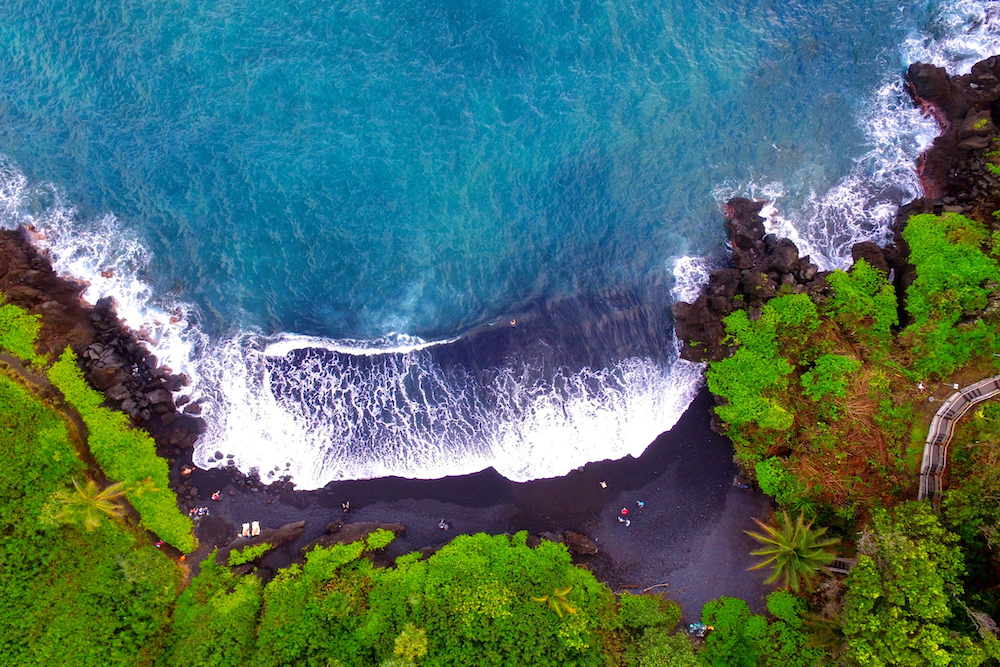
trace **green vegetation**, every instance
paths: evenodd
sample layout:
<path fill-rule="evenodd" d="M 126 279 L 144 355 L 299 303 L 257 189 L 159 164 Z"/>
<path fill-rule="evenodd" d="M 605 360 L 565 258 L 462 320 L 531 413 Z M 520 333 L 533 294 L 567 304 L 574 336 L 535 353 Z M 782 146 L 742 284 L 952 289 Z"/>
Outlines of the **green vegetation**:
<path fill-rule="evenodd" d="M 720 418 L 733 426 L 756 425 L 762 429 L 781 430 L 788 428 L 792 422 L 792 413 L 771 396 L 784 392 L 788 384 L 787 377 L 794 367 L 778 353 L 778 330 L 784 338 L 800 340 L 819 325 L 815 306 L 807 295 L 788 295 L 774 299 L 762 308 L 760 318 L 752 322 L 745 311 L 736 311 L 724 320 L 730 342 L 737 347 L 733 356 L 711 365 L 707 373 L 708 386 L 713 393 L 726 399 L 729 404 L 716 408 Z"/>
<path fill-rule="evenodd" d="M 856 359 L 836 354 L 826 354 L 817 358 L 811 370 L 804 372 L 801 378 L 804 394 L 810 398 L 817 401 L 828 395 L 838 398 L 845 398 L 847 390 L 846 381 L 847 377 L 858 370 L 861 366 L 861 362 Z"/>
<path fill-rule="evenodd" d="M 800 516 L 796 522 L 781 512 L 776 528 L 760 524 L 764 532 L 751 534 L 766 546 L 755 553 L 775 568 L 769 581 L 781 581 L 790 589 L 812 591 L 808 600 L 790 597 L 768 601 L 775 622 L 754 616 L 740 601 L 723 599 L 705 607 L 704 622 L 715 626 L 699 656 L 705 665 L 838 664 L 878 667 L 894 665 L 979 665 L 1000 660 L 995 619 L 1000 611 L 1000 492 L 1000 405 L 983 405 L 960 427 L 952 448 L 952 469 L 942 502 L 943 522 L 924 504 L 903 502 L 914 494 L 913 451 L 918 457 L 934 407 L 926 393 L 994 374 L 1000 318 L 1000 215 L 990 226 L 956 214 L 911 216 L 903 233 L 916 274 L 905 295 L 907 317 L 901 330 L 896 293 L 884 274 L 860 260 L 849 272 L 835 271 L 826 278 L 830 290 L 814 298 L 815 312 L 786 296 L 773 299 L 755 313 L 739 309 L 724 320 L 735 355 L 709 367 L 709 388 L 726 401 L 716 412 L 735 443 L 738 459 L 756 474 L 760 488 Z M 812 529 L 814 515 L 843 537 L 848 546 L 857 539 L 858 562 L 844 583 L 816 576 L 832 558 L 824 529 Z M 776 651 L 773 631 L 780 621 L 790 650 Z"/>
<path fill-rule="evenodd" d="M 167 463 L 156 455 L 154 442 L 148 434 L 131 428 L 125 415 L 102 407 L 105 399 L 101 393 L 89 387 L 76 364 L 76 356 L 68 348 L 47 371 L 48 378 L 62 393 L 68 403 L 79 412 L 89 432 L 87 446 L 106 474 L 121 485 L 100 491 L 91 482 L 79 487 L 77 497 L 71 494 L 64 496 L 61 511 L 51 513 L 51 519 L 69 521 L 81 516 L 92 525 L 100 512 L 109 513 L 122 492 L 140 513 L 142 523 L 165 541 L 184 551 L 192 551 L 195 546 L 190 519 L 178 512 L 175 494 L 169 489 Z M 42 367 L 49 361 L 36 353 L 36 339 L 41 326 L 39 317 L 11 304 L 0 306 L 0 347 L 23 361 Z"/>
<path fill-rule="evenodd" d="M 35 343 L 41 327 L 40 317 L 11 304 L 0 305 L 0 347 L 8 351 L 17 358 L 37 366 L 42 366 L 47 363 L 47 359 L 36 352 Z"/>
<path fill-rule="evenodd" d="M 101 523 L 102 516 L 120 519 L 124 514 L 124 508 L 118 503 L 124 494 L 121 483 L 117 483 L 102 489 L 94 482 L 88 479 L 82 485 L 74 476 L 72 480 L 74 489 L 61 489 L 56 495 L 56 509 L 48 518 L 59 524 L 79 524 L 88 530 L 96 529 Z"/>
<path fill-rule="evenodd" d="M 751 569 L 757 569 L 772 565 L 773 571 L 766 583 L 782 580 L 784 586 L 798 592 L 803 584 L 808 587 L 812 581 L 835 557 L 827 548 L 837 543 L 837 539 L 824 537 L 827 528 L 812 529 L 812 521 L 807 523 L 801 514 L 793 523 L 786 511 L 778 515 L 774 528 L 754 519 L 764 533 L 746 532 L 752 537 L 763 544 L 762 548 L 751 553 L 766 558 Z"/>
<path fill-rule="evenodd" d="M 927 214 L 910 217 L 902 236 L 910 246 L 910 260 L 917 270 L 917 277 L 907 293 L 907 310 L 914 319 L 904 333 L 916 356 L 914 368 L 919 376 L 937 375 L 946 376 L 978 354 L 994 350 L 997 341 L 995 326 L 988 325 L 980 314 L 988 304 L 989 296 L 1000 287 L 1000 269 L 986 246 L 992 239 L 984 224 L 956 214 L 946 214 L 940 217 Z"/>
<path fill-rule="evenodd" d="M 964 593 L 961 580 L 964 570 L 962 552 L 957 546 L 957 537 L 945 530 L 926 503 L 911 502 L 890 511 L 878 510 L 873 516 L 873 525 L 859 545 L 859 561 L 848 577 L 844 598 L 843 631 L 848 643 L 848 655 L 859 665 L 940 666 L 953 665 L 972 666 L 981 664 L 984 658 L 983 651 L 968 637 L 954 632 L 956 600 Z"/>
<path fill-rule="evenodd" d="M 736 454 L 743 467 L 754 472 L 762 489 L 791 511 L 822 515 L 826 522 L 848 528 L 854 519 L 873 505 L 897 502 L 911 493 L 914 454 L 923 444 L 910 442 L 918 421 L 928 409 L 927 397 L 916 388 L 918 380 L 937 382 L 972 364 L 979 364 L 978 377 L 995 366 L 992 354 L 998 350 L 996 333 L 1000 320 L 1000 273 L 993 241 L 998 234 L 981 223 L 956 214 L 912 216 L 903 232 L 916 273 L 905 299 L 910 320 L 900 332 L 897 296 L 886 275 L 860 259 L 849 272 L 835 271 L 826 278 L 830 289 L 823 295 L 792 294 L 773 298 L 756 312 L 738 309 L 723 320 L 734 356 L 711 364 L 707 373 L 709 389 L 725 401 L 716 410 L 736 448 Z"/>
<path fill-rule="evenodd" d="M 723 597 L 706 604 L 702 612 L 702 622 L 714 630 L 707 635 L 704 648 L 698 655 L 702 665 L 709 667 L 809 667 L 823 665 L 824 651 L 809 645 L 809 635 L 804 629 L 805 603 L 785 591 L 777 591 L 768 597 L 767 606 L 774 619 L 769 623 L 765 617 L 752 614 L 745 601 L 735 598 Z"/>
<path fill-rule="evenodd" d="M 192 551 L 195 546 L 190 519 L 178 512 L 175 494 L 169 489 L 167 463 L 155 453 L 155 443 L 149 435 L 130 426 L 125 414 L 102 407 L 104 396 L 88 386 L 76 364 L 76 356 L 68 348 L 48 371 L 48 378 L 63 394 L 67 402 L 79 412 L 89 431 L 88 443 L 91 453 L 109 477 L 127 485 L 127 497 L 140 514 L 142 523 L 162 539 L 184 551 Z M 139 492 L 146 480 L 151 480 L 150 492 Z"/>
<path fill-rule="evenodd" d="M 228 562 L 229 566 L 233 567 L 249 563 L 261 557 L 268 552 L 273 549 L 273 545 L 266 542 L 258 545 L 249 546 L 239 550 L 234 550 L 230 552 Z"/>
<path fill-rule="evenodd" d="M 624 595 L 617 605 L 612 594 L 587 571 L 572 565 L 566 547 L 547 541 L 533 549 L 527 547 L 525 532 L 513 536 L 460 536 L 424 561 L 415 553 L 398 559 L 394 567 L 377 569 L 366 555 L 385 546 L 393 534 L 380 530 L 361 542 L 311 550 L 304 566 L 292 565 L 263 587 L 255 576 L 236 576 L 209 557 L 198 576 L 178 600 L 173 639 L 163 664 L 208 665 L 402 665 L 604 665 L 608 664 L 695 666 L 692 648 L 686 637 L 671 634 L 680 616 L 677 605 L 655 597 Z M 628 645 L 624 655 L 619 654 L 621 643 Z"/>
<path fill-rule="evenodd" d="M 72 525 L 58 526 L 44 519 L 59 504 L 58 497 L 70 492 L 72 480 L 85 472 L 69 440 L 68 430 L 61 418 L 13 381 L 0 374 L 0 660 L 9 665 L 49 667 L 61 666 L 94 667 L 149 665 L 158 652 L 169 626 L 170 610 L 180 578 L 176 567 L 157 549 L 140 541 L 112 520 L 101 521 L 89 530 Z"/>

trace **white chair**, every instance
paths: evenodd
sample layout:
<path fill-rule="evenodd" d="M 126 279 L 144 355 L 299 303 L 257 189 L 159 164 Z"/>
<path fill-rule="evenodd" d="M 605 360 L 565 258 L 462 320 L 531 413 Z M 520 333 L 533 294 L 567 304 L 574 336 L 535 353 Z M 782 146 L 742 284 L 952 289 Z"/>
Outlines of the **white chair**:
<path fill-rule="evenodd" d="M 252 521 L 251 536 L 259 536 L 261 532 L 259 521 Z"/>

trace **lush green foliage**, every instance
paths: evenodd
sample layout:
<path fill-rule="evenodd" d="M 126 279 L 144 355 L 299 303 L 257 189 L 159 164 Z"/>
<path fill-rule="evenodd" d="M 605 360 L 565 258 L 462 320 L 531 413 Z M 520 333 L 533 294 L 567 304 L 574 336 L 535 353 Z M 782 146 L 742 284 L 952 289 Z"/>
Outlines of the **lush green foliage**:
<path fill-rule="evenodd" d="M 962 552 L 956 546 L 957 538 L 945 530 L 926 503 L 911 502 L 888 512 L 879 509 L 874 513 L 872 530 L 859 545 L 859 561 L 847 578 L 848 589 L 844 599 L 844 632 L 848 640 L 850 658 L 863 667 L 914 666 L 979 665 L 983 659 L 982 652 L 968 637 L 952 633 L 947 625 L 953 616 L 952 600 L 963 593 L 961 578 L 964 571 Z"/>
<path fill-rule="evenodd" d="M 975 356 L 995 349 L 997 331 L 975 314 L 986 307 L 990 293 L 999 287 L 1000 273 L 996 260 L 982 250 L 990 238 L 985 225 L 960 215 L 948 213 L 940 217 L 928 214 L 911 216 L 902 235 L 910 247 L 910 260 L 916 269 L 917 277 L 907 291 L 907 310 L 914 319 L 905 332 L 913 344 L 916 356 L 915 369 L 923 375 L 947 375 Z"/>
<path fill-rule="evenodd" d="M 804 502 L 807 492 L 801 481 L 786 468 L 787 459 L 776 457 L 770 457 L 757 463 L 755 468 L 758 484 L 763 492 L 773 497 L 781 506 L 794 508 Z"/>
<path fill-rule="evenodd" d="M 210 559 L 177 603 L 174 639 L 163 664 L 276 666 L 281 665 L 436 665 L 605 665 L 619 644 L 629 647 L 622 659 L 638 667 L 694 665 L 691 646 L 684 636 L 670 635 L 681 614 L 676 604 L 654 597 L 625 595 L 617 606 L 610 591 L 585 570 L 573 566 L 565 547 L 547 541 L 530 550 L 524 532 L 514 536 L 460 536 L 424 561 L 417 553 L 399 558 L 393 568 L 376 568 L 366 555 L 385 546 L 391 534 L 381 530 L 361 542 L 311 550 L 304 564 L 282 570 L 262 590 L 256 578 L 236 576 Z"/>
<path fill-rule="evenodd" d="M 806 585 L 834 559 L 834 554 L 828 549 L 839 540 L 825 537 L 826 528 L 813 529 L 811 521 L 806 523 L 802 514 L 793 522 L 785 511 L 776 517 L 776 525 L 772 527 L 753 519 L 765 533 L 746 532 L 764 546 L 751 554 L 766 558 L 751 569 L 757 569 L 772 565 L 774 570 L 766 583 L 782 580 L 785 587 L 798 591 L 802 584 Z"/>
<path fill-rule="evenodd" d="M 46 358 L 38 354 L 36 348 L 36 339 L 41 327 L 40 317 L 11 304 L 0 305 L 0 348 L 6 350 L 19 359 L 40 366 L 46 363 Z"/>
<path fill-rule="evenodd" d="M 90 531 L 67 526 L 61 528 L 43 520 L 55 501 L 54 497 L 69 486 L 73 475 L 79 476 L 84 469 L 68 439 L 64 422 L 17 384 L 0 375 L 0 661 L 8 665 L 51 667 L 96 667 L 148 665 L 162 642 L 180 573 L 160 551 L 151 546 L 138 546 L 134 538 L 109 519 Z"/>
<path fill-rule="evenodd" d="M 256 631 L 263 603 L 262 582 L 257 576 L 234 576 L 228 567 L 216 565 L 216 553 L 214 552 L 201 563 L 201 571 L 178 599 L 174 613 L 174 625 L 168 650 L 163 654 L 162 667 L 181 665 L 188 667 L 242 667 L 250 665 L 256 650 Z"/>
<path fill-rule="evenodd" d="M 862 344 L 866 345 L 870 351 L 887 352 L 892 335 L 892 328 L 899 324 L 895 289 L 884 274 L 863 260 L 858 260 L 849 273 L 838 270 L 826 278 L 835 293 L 826 306 L 826 311 L 845 329 L 852 332 Z"/>
<path fill-rule="evenodd" d="M 805 395 L 815 400 L 819 400 L 828 395 L 842 398 L 846 396 L 846 377 L 860 369 L 861 362 L 856 359 L 836 354 L 825 354 L 816 359 L 813 368 L 802 375 L 801 380 Z"/>
<path fill-rule="evenodd" d="M 671 634 L 680 618 L 680 609 L 677 603 L 655 596 L 622 593 L 619 602 L 619 618 L 625 633 L 626 647 L 626 663 L 632 667 L 696 667 L 698 663 L 689 640 L 681 634 Z"/>
<path fill-rule="evenodd" d="M 228 560 L 229 567 L 233 567 L 249 563 L 259 558 L 268 552 L 273 549 L 273 545 L 265 542 L 258 545 L 249 546 L 239 550 L 234 550 L 230 552 Z"/>
<path fill-rule="evenodd" d="M 119 482 L 102 489 L 92 480 L 88 479 L 81 483 L 73 477 L 73 489 L 64 489 L 57 492 L 55 510 L 48 518 L 59 524 L 79 524 L 88 530 L 93 530 L 101 524 L 102 517 L 121 518 L 124 514 L 124 509 L 118 501 L 124 494 L 123 485 Z"/>
<path fill-rule="evenodd" d="M 787 377 L 794 369 L 778 352 L 777 331 L 790 340 L 803 341 L 819 324 L 817 308 L 805 294 L 795 294 L 775 298 L 762 308 L 760 317 L 755 321 L 750 320 L 746 312 L 740 309 L 724 319 L 730 342 L 738 348 L 732 357 L 712 364 L 707 373 L 708 386 L 713 393 L 726 399 L 728 403 L 715 409 L 720 418 L 734 427 L 752 422 L 766 429 L 781 430 L 791 426 L 792 416 L 780 403 L 769 396 L 768 392 L 780 392 L 787 384 Z"/>
<path fill-rule="evenodd" d="M 76 356 L 68 348 L 48 371 L 49 379 L 64 395 L 68 403 L 78 410 L 89 431 L 88 443 L 91 453 L 110 478 L 128 485 L 128 497 L 133 506 L 140 512 L 142 523 L 162 539 L 184 551 L 192 551 L 195 545 L 190 519 L 178 512 L 175 494 L 169 489 L 167 463 L 155 453 L 155 443 L 147 433 L 131 428 L 125 414 L 102 407 L 104 396 L 88 386 L 76 364 Z M 138 488 L 150 488 L 146 480 L 150 481 L 154 490 L 143 493 L 137 492 Z"/>
<path fill-rule="evenodd" d="M 823 652 L 808 645 L 808 636 L 802 629 L 804 604 L 793 596 L 783 591 L 778 591 L 768 596 L 768 609 L 776 619 L 770 623 L 762 616 L 752 614 L 744 600 L 724 596 L 705 605 L 702 612 L 702 622 L 714 628 L 707 636 L 703 650 L 697 655 L 704 667 L 809 667 L 822 664 Z"/>

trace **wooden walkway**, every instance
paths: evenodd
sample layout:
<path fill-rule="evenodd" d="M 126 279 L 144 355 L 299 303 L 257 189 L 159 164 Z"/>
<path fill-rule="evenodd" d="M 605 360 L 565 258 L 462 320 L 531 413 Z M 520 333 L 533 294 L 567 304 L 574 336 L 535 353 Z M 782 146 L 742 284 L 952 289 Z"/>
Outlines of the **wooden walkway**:
<path fill-rule="evenodd" d="M 930 500 L 936 504 L 942 487 L 942 478 L 947 462 L 947 454 L 948 446 L 953 436 L 956 423 L 974 405 L 1000 394 L 1000 375 L 981 381 L 958 391 L 948 398 L 933 417 L 925 444 L 921 466 L 918 500 Z"/>

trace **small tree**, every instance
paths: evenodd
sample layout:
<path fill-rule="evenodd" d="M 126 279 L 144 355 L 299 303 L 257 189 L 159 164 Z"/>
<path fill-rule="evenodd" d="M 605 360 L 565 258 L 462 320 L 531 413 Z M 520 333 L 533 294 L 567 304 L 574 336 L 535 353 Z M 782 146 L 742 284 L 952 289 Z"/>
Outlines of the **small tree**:
<path fill-rule="evenodd" d="M 785 511 L 777 517 L 775 528 L 754 519 L 765 534 L 744 531 L 765 546 L 750 554 L 767 558 L 749 569 L 759 569 L 773 564 L 773 573 L 764 583 L 772 583 L 782 578 L 784 587 L 797 591 L 803 583 L 808 585 L 818 572 L 827 571 L 826 567 L 834 558 L 834 554 L 826 550 L 840 540 L 824 537 L 827 528 L 812 529 L 812 521 L 806 523 L 802 514 L 793 522 Z"/>

